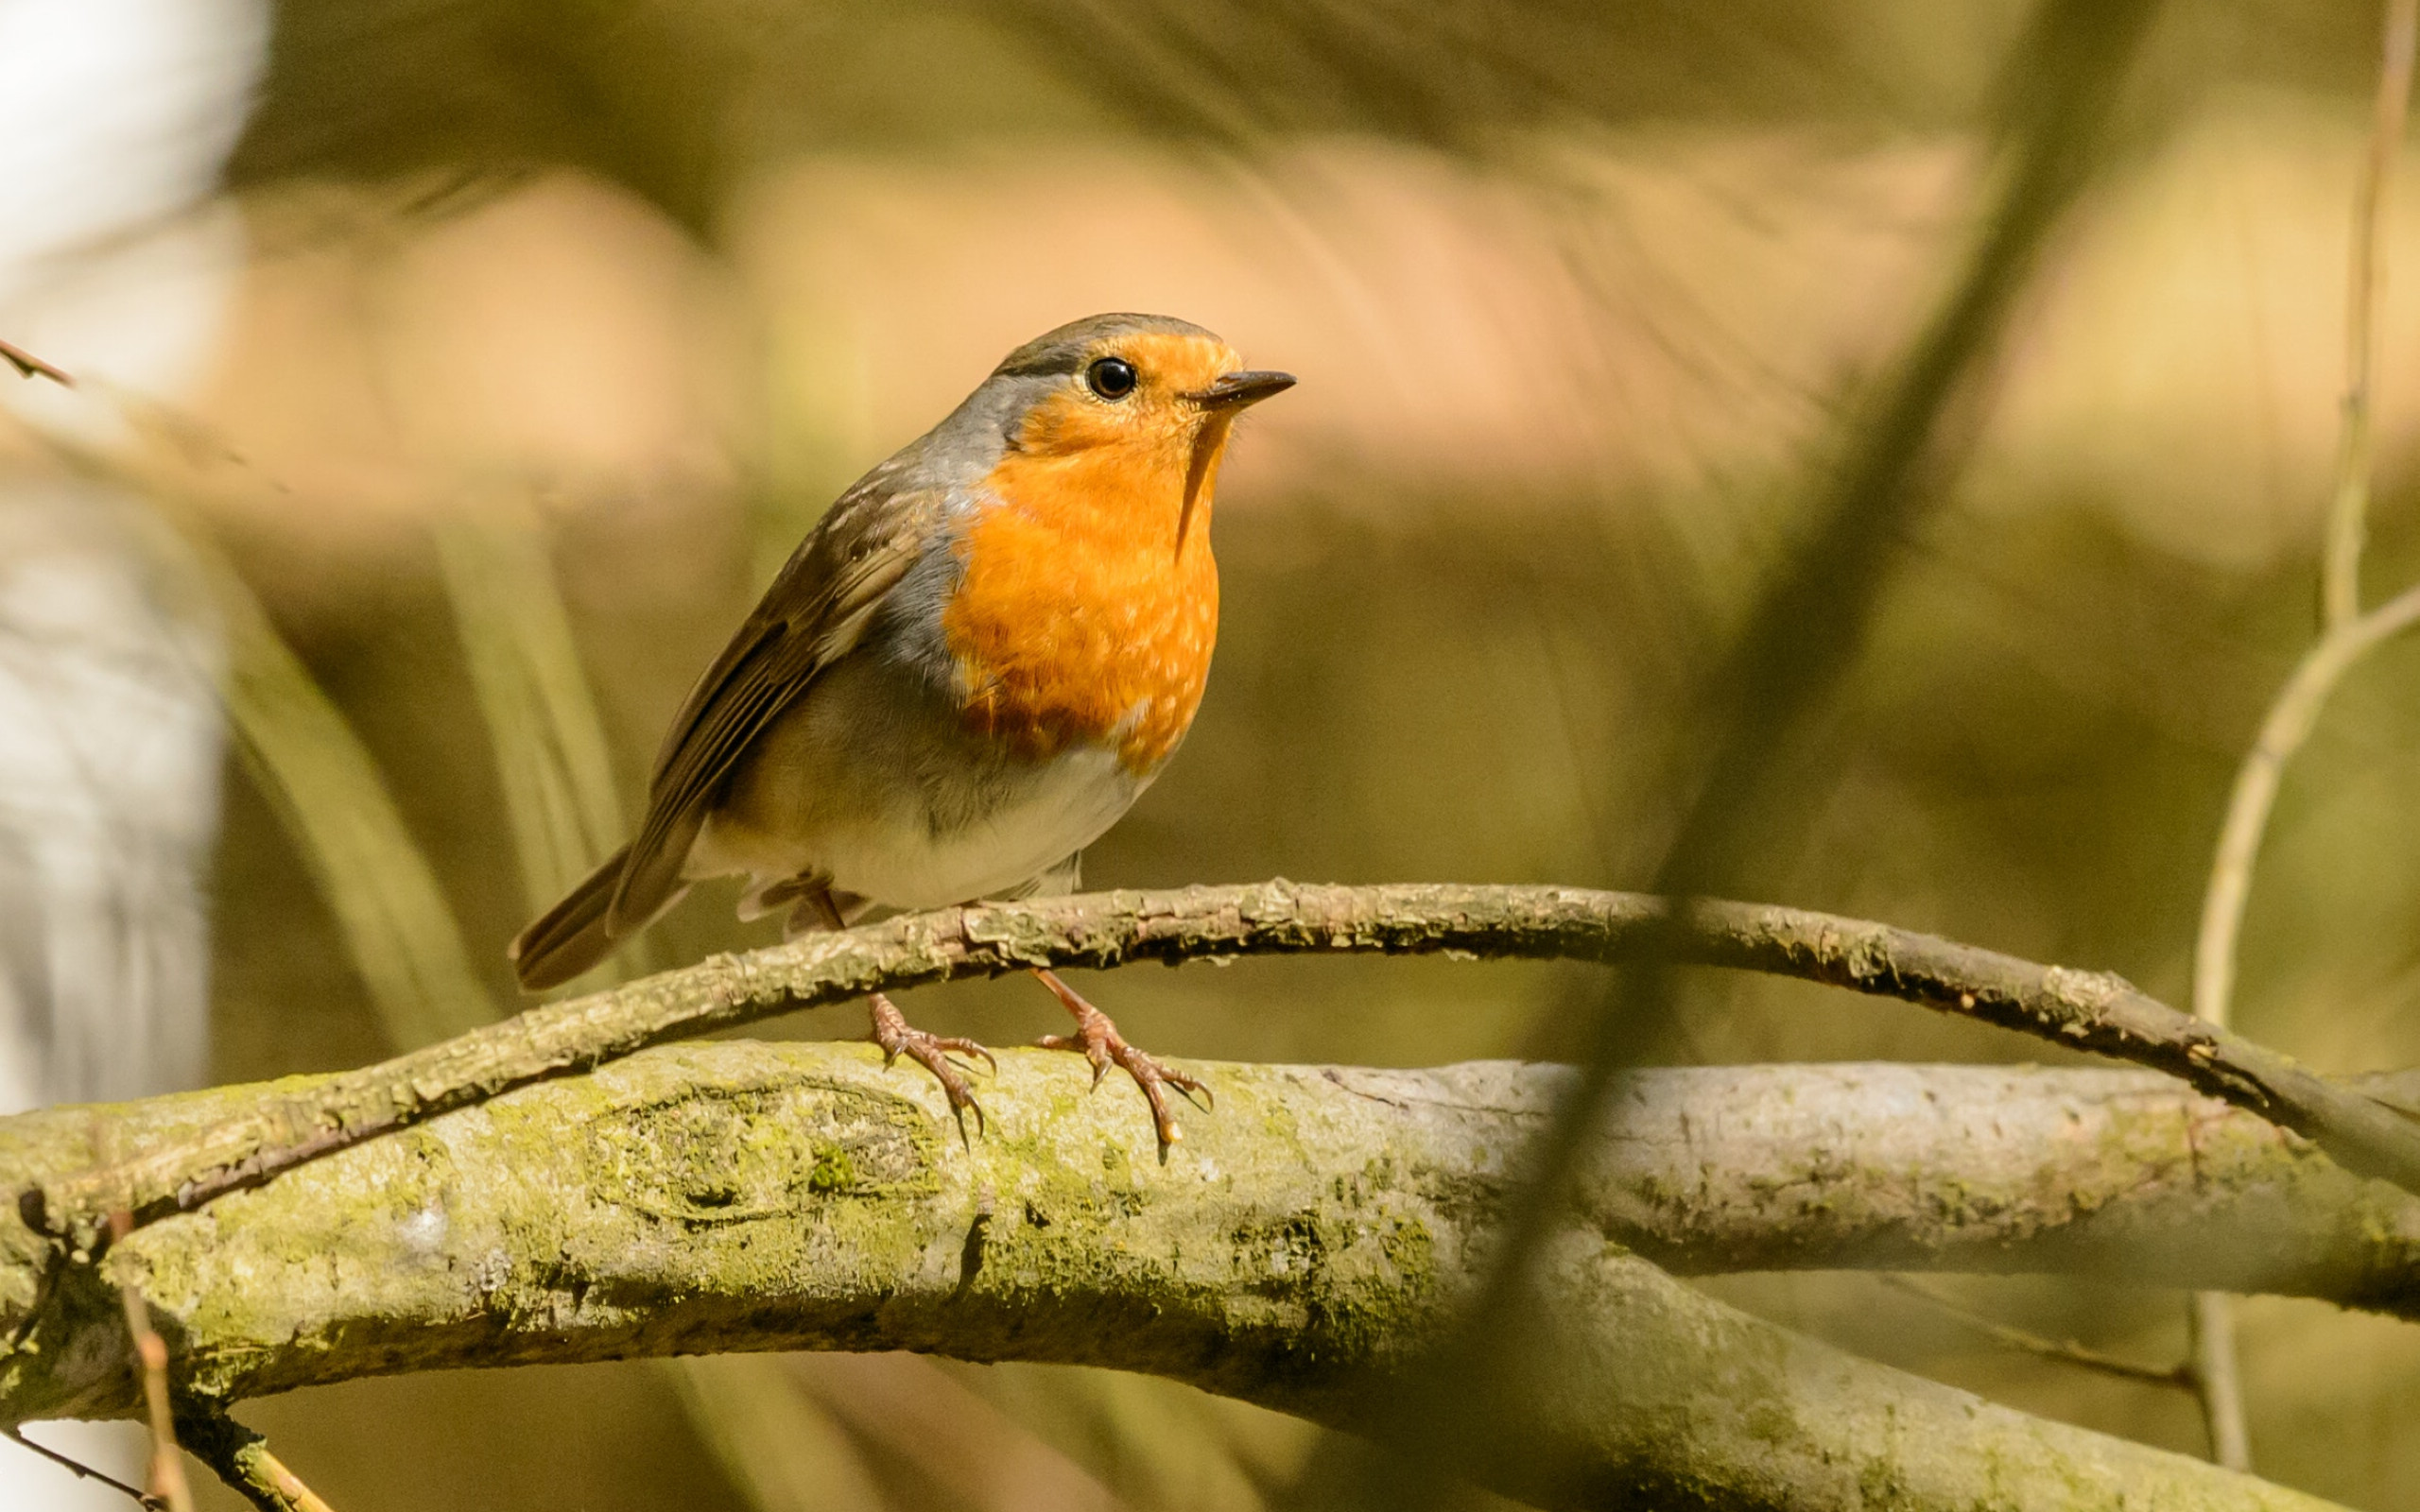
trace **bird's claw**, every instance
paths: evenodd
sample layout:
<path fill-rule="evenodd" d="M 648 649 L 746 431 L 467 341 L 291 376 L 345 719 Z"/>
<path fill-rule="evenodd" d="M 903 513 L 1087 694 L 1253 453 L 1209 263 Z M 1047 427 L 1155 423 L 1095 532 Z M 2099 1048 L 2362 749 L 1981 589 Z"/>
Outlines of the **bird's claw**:
<path fill-rule="evenodd" d="M 1040 1048 L 1081 1053 L 1093 1067 L 1093 1087 L 1097 1089 L 1113 1065 L 1125 1071 L 1144 1093 L 1151 1110 L 1158 1142 L 1163 1150 L 1182 1140 L 1182 1131 L 1167 1103 L 1167 1089 L 1172 1088 L 1206 1111 L 1216 1107 L 1208 1088 L 1202 1081 L 1167 1065 L 1124 1040 L 1112 1021 L 1086 1004 L 1074 1034 L 1046 1036 L 1038 1041 Z"/>
<path fill-rule="evenodd" d="M 989 1132 L 987 1118 L 963 1073 L 971 1068 L 950 1058 L 950 1052 L 980 1057 L 996 1075 L 996 1060 L 987 1048 L 969 1039 L 935 1035 L 910 1026 L 887 997 L 876 995 L 872 999 L 873 1023 L 868 1039 L 883 1051 L 887 1070 L 903 1055 L 927 1070 L 942 1087 L 963 1133 L 965 1114 L 973 1112 L 977 1135 Z"/>

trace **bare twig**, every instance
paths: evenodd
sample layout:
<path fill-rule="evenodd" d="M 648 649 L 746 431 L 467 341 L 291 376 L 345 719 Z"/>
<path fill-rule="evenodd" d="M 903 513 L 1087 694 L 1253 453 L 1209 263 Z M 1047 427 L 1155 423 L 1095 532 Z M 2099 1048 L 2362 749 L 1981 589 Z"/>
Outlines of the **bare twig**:
<path fill-rule="evenodd" d="M 140 1368 L 144 1399 L 151 1443 L 147 1477 L 147 1489 L 171 1512 L 193 1512 L 192 1495 L 179 1450 L 167 1373 L 169 1361 L 166 1344 L 151 1324 L 148 1307 L 139 1289 L 130 1280 L 121 1287 L 120 1296 L 125 1320 Z M 110 1215 L 112 1238 L 122 1240 L 134 1227 L 131 1213 L 122 1209 Z"/>
<path fill-rule="evenodd" d="M 1931 1286 L 1904 1275 L 1885 1274 L 1878 1278 L 1884 1284 L 1922 1299 L 1945 1316 L 2010 1349 L 2139 1383 L 2191 1390 L 2195 1386 L 2190 1366 L 2166 1367 L 2147 1366 L 2096 1350 L 2073 1341 L 2056 1340 L 2006 1325 L 1972 1310 Z"/>
<path fill-rule="evenodd" d="M 2377 645 L 2420 619 L 2420 588 L 2411 589 L 2366 615 L 2360 609 L 2360 576 L 2373 467 L 2370 434 L 2384 273 L 2381 215 L 2399 153 L 2411 83 L 2420 0 L 2388 0 L 2381 63 L 2368 162 L 2356 198 L 2347 313 L 2347 371 L 2339 472 L 2322 568 L 2324 632 L 2277 696 L 2234 784 L 2207 888 L 2196 944 L 2193 1005 L 2197 1015 L 2221 1024 L 2230 1022 L 2239 932 L 2253 870 L 2284 768 L 2308 738 L 2320 712 L 2342 675 Z"/>
<path fill-rule="evenodd" d="M 2323 567 L 2323 623 L 2329 631 L 2350 625 L 2360 614 L 2360 575 L 2372 482 L 2375 374 L 2383 307 L 2383 215 L 2404 134 L 2414 67 L 2415 30 L 2420 30 L 2420 0 L 2386 0 L 2379 72 L 2366 169 L 2358 183 L 2354 211 L 2347 294 L 2346 369 L 2338 480 L 2330 510 Z"/>
<path fill-rule="evenodd" d="M 167 1504 L 160 1499 L 64 1453 L 26 1437 L 21 1428 L 12 1426 L 3 1431 L 8 1438 L 21 1447 L 80 1478 L 94 1481 L 124 1494 L 152 1512 L 164 1512 Z"/>
<path fill-rule="evenodd" d="M 2257 856 L 2287 764 L 2305 744 L 2326 700 L 2344 674 L 2373 648 L 2420 619 L 2420 586 L 2410 589 L 2368 615 L 2361 610 L 2360 574 L 2374 467 L 2373 417 L 2384 278 L 2383 215 L 2403 137 L 2412 80 L 2420 0 L 2387 0 L 2369 154 L 2354 205 L 2346 318 L 2346 372 L 2337 484 L 2330 507 L 2322 562 L 2323 633 L 2275 698 L 2234 784 L 2205 892 L 2195 949 L 2193 1008 L 2197 1016 L 2221 1026 L 2231 1021 L 2240 932 Z M 2252 1464 L 2229 1300 L 2223 1293 L 2197 1293 L 2191 1304 L 2192 1369 L 2217 1462 L 2231 1469 L 2249 1469 Z"/>
<path fill-rule="evenodd" d="M 21 376 L 29 379 L 40 376 L 65 387 L 76 387 L 76 380 L 64 370 L 12 343 L 0 338 L 0 358 L 17 369 Z"/>
<path fill-rule="evenodd" d="M 541 1006 L 441 1043 L 259 1102 L 225 1122 L 111 1164 L 56 1177 L 23 1194 L 19 1207 L 40 1228 L 85 1243 L 101 1237 L 93 1216 L 131 1203 L 139 1222 L 187 1210 L 322 1155 L 548 1077 L 587 1070 L 651 1045 L 885 990 L 1044 966 L 1112 967 L 1250 954 L 1430 954 L 1618 962 L 1645 957 L 1781 974 L 1893 997 L 2165 1072 L 2312 1140 L 2349 1170 L 2420 1192 L 2420 1125 L 2360 1090 L 2319 1076 L 2281 1055 L 2159 1004 L 2117 976 L 2048 966 L 1880 924 L 1785 908 L 1706 901 L 1673 916 L 1659 898 L 1561 887 L 1409 885 L 1357 888 L 1275 883 L 1107 894 L 936 910 L 702 963 L 614 989 Z"/>
<path fill-rule="evenodd" d="M 2306 743 L 2325 704 L 2343 676 L 2376 646 L 2420 621 L 2420 587 L 2415 587 L 2322 638 L 2300 662 L 2273 702 L 2235 780 L 2208 884 L 2196 944 L 2193 1005 L 2196 1015 L 2219 1025 L 2230 1022 L 2239 935 L 2255 866 L 2286 766 Z"/>
<path fill-rule="evenodd" d="M 221 1412 L 189 1408 L 180 1418 L 190 1452 L 215 1471 L 224 1484 L 248 1499 L 261 1512 L 334 1512 L 329 1503 L 310 1489 L 267 1448 L 265 1439 Z"/>
<path fill-rule="evenodd" d="M 2192 1295 L 2188 1314 L 2191 1346 L 2187 1375 L 2202 1407 L 2214 1462 L 2226 1469 L 2250 1471 L 2252 1460 L 2239 1366 L 2237 1353 L 2231 1296 L 2225 1292 L 2201 1291 Z"/>

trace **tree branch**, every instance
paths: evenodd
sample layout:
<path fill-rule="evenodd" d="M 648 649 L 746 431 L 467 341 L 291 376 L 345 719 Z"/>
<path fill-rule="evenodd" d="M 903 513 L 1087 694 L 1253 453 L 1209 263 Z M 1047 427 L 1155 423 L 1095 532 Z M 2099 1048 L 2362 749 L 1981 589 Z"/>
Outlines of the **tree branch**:
<path fill-rule="evenodd" d="M 2306 1296 L 2420 1320 L 2420 1198 L 2352 1177 L 2298 1138 L 2155 1074 L 2135 1072 L 1882 1064 L 1688 1068 L 1626 1077 L 1578 1208 L 1606 1236 L 1679 1274 L 1716 1274 L 1762 1269 L 1855 1269 L 2083 1274 L 2121 1282 Z M 1494 1106 L 1544 1108 L 1560 1072 L 1502 1066 Z M 1386 1095 L 1372 1080 L 1414 1074 L 1335 1071 L 1346 1087 Z M 1475 1077 L 1479 1068 L 1455 1068 L 1435 1076 Z"/>
<path fill-rule="evenodd" d="M 2420 586 L 2413 586 L 2372 610 L 2328 631 L 2300 662 L 2273 702 L 2234 782 L 2206 889 L 2196 942 L 2193 1000 L 2196 1015 L 2221 1026 L 2231 1022 L 2238 945 L 2256 865 L 2286 768 L 2309 737 L 2325 704 L 2342 679 L 2377 646 L 2420 622 Z"/>
<path fill-rule="evenodd" d="M 533 1008 L 511 1019 L 283 1096 L 257 1098 L 222 1122 L 160 1141 L 124 1162 L 46 1177 L 20 1196 L 27 1222 L 90 1250 L 112 1208 L 151 1222 L 334 1151 L 547 1077 L 591 1069 L 646 1047 L 869 993 L 1043 965 L 1097 967 L 1271 954 L 1387 953 L 1623 961 L 1661 939 L 1685 963 L 1773 972 L 1898 998 L 2165 1072 L 2311 1139 L 2349 1170 L 2420 1192 L 2420 1123 L 2227 1030 L 2176 1012 L 2114 975 L 2049 967 L 1889 926 L 1777 906 L 1703 902 L 1668 931 L 1661 899 L 1563 887 L 1416 885 L 1352 888 L 1279 883 L 1108 894 L 938 910 L 674 971 L 612 990 Z"/>
<path fill-rule="evenodd" d="M 2415 41 L 2420 41 L 2420 5 L 2411 0 L 2387 0 L 2368 158 L 2356 193 L 2346 299 L 2346 380 L 2342 402 L 2342 423 L 2336 489 L 2330 506 L 2322 569 L 2323 625 L 2331 633 L 2349 625 L 2360 615 L 2360 570 L 2372 481 L 2375 370 L 2381 343 L 2384 216 L 2405 132 L 2414 69 Z"/>
<path fill-rule="evenodd" d="M 373 1373 L 750 1349 L 925 1349 L 975 1360 L 1052 1360 L 1148 1371 L 1352 1429 L 1374 1388 L 1410 1366 L 1486 1268 L 1524 1143 L 1570 1080 L 1568 1071 L 1495 1063 L 1420 1073 L 1219 1065 L 1219 1108 L 1165 1166 L 1132 1098 L 1085 1095 L 1081 1069 L 1043 1052 L 1010 1052 L 987 1095 L 1004 1133 L 963 1145 L 929 1079 L 884 1071 L 871 1046 L 722 1043 L 666 1048 L 459 1109 L 398 1138 L 370 1142 L 129 1236 L 95 1266 L 56 1265 L 53 1241 L 0 1220 L 0 1418 L 133 1413 L 117 1287 L 139 1286 L 172 1350 L 180 1393 L 200 1407 Z M 2359 1182 L 2269 1125 L 2141 1074 L 1867 1066 L 1643 1073 L 1627 1079 L 1567 1228 L 1548 1246 L 1502 1435 L 1474 1449 L 1467 1473 L 1538 1504 L 1850 1508 L 1887 1486 L 1893 1507 L 2316 1507 L 2317 1503 L 2180 1457 L 2021 1415 L 1818 1345 L 1710 1301 L 1615 1242 L 1711 1268 L 1775 1263 L 2121 1263 L 2130 1250 L 2201 1280 L 2237 1265 L 2307 1266 L 2303 1280 L 2411 1302 L 2420 1201 Z M 91 1158 L 95 1119 L 80 1108 L 0 1120 L 0 1177 L 23 1184 Z M 155 1099 L 103 1114 L 124 1144 L 215 1126 L 249 1103 L 318 1091 L 285 1084 Z"/>

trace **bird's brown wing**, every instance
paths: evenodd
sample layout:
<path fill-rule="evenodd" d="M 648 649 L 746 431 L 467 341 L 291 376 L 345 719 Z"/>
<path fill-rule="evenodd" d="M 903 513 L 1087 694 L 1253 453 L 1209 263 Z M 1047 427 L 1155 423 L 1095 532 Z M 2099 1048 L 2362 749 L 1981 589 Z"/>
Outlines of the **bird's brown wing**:
<path fill-rule="evenodd" d="M 936 533 L 944 504 L 938 491 L 894 491 L 880 470 L 843 496 L 788 561 L 750 617 L 693 689 L 668 731 L 651 776 L 648 811 L 621 870 L 608 913 L 607 933 L 614 938 L 644 925 L 682 885 L 682 868 L 715 797 L 738 760 L 773 720 L 802 696 L 823 669 L 856 644 L 884 597 L 897 585 Z"/>

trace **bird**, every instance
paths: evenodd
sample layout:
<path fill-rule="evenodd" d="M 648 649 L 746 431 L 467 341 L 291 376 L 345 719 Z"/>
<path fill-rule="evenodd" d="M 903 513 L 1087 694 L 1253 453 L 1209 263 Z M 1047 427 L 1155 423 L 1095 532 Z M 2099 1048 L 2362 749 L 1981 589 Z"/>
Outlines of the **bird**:
<path fill-rule="evenodd" d="M 677 713 L 657 754 L 635 836 L 512 941 L 509 954 L 524 991 L 540 992 L 583 973 L 674 906 L 698 880 L 743 876 L 742 919 L 787 909 L 787 936 L 844 928 L 877 908 L 908 911 L 1074 891 L 1083 850 L 1116 822 L 1161 773 L 1190 729 L 1205 687 L 1218 629 L 1219 580 L 1209 538 L 1215 485 L 1237 416 L 1296 384 L 1291 373 L 1253 369 L 1213 332 L 1173 317 L 1112 312 L 1063 324 L 1015 349 L 945 418 L 845 490 L 799 546 Z M 1167 1090 L 1208 1100 L 1205 1084 L 1130 1045 L 1109 1018 L 1047 969 L 1032 972 L 1074 1018 L 1073 1032 L 1038 1042 L 1086 1056 L 1097 1088 L 1114 1064 L 1143 1091 L 1163 1153 L 1182 1137 Z M 904 1055 L 938 1079 L 959 1122 L 984 1114 L 954 1053 L 997 1063 L 980 1043 L 913 1028 L 885 994 L 870 995 L 871 1039 L 892 1066 Z"/>

